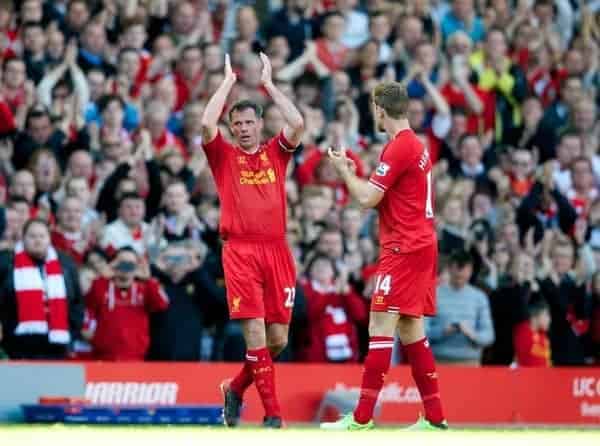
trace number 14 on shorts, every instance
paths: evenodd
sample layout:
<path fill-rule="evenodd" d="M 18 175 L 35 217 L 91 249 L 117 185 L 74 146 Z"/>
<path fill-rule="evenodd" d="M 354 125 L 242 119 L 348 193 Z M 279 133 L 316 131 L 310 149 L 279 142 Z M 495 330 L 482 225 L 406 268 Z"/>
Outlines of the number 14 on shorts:
<path fill-rule="evenodd" d="M 385 295 L 389 295 L 391 291 L 391 275 L 387 274 L 388 275 L 377 275 L 375 278 L 375 283 L 374 294 L 381 292 Z"/>

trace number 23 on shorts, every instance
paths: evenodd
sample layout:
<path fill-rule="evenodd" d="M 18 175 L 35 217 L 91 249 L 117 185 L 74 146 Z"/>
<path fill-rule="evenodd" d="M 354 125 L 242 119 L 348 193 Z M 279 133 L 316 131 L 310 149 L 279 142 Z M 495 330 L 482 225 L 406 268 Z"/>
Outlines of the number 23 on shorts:
<path fill-rule="evenodd" d="M 375 279 L 375 284 L 374 293 L 378 293 L 380 290 L 384 295 L 388 295 L 391 291 L 391 275 L 387 274 L 388 275 L 377 275 Z"/>
<path fill-rule="evenodd" d="M 286 308 L 292 308 L 294 305 L 296 291 L 295 287 L 287 287 L 283 289 L 286 296 L 286 298 L 284 304 L 285 309 Z"/>

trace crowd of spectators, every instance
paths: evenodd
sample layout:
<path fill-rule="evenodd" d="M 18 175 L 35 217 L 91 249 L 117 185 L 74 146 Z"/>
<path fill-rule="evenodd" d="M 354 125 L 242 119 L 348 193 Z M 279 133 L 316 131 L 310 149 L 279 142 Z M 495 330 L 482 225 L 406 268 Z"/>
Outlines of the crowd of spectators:
<path fill-rule="evenodd" d="M 380 79 L 404 81 L 410 97 L 408 119 L 434 160 L 435 207 L 440 249 L 438 315 L 427 322 L 427 333 L 438 361 L 459 364 L 578 365 L 600 363 L 600 62 L 600 2 L 596 0 L 57 0 L 0 0 L 0 288 L 0 357 L 126 360 L 241 360 L 245 351 L 239 325 L 228 320 L 218 231 L 219 203 L 201 143 L 200 120 L 205 104 L 223 79 L 224 54 L 229 52 L 238 80 L 227 103 L 249 98 L 264 107 L 264 140 L 279 134 L 284 120 L 262 89 L 260 50 L 270 56 L 276 85 L 297 104 L 307 123 L 301 150 L 296 153 L 285 183 L 288 200 L 288 239 L 297 262 L 298 278 L 290 337 L 283 361 L 360 362 L 366 351 L 368 312 L 377 255 L 377 216 L 354 205 L 324 153 L 328 147 L 347 147 L 360 176 L 375 169 L 386 138 L 373 127 L 369 92 Z M 229 136 L 225 115 L 220 131 Z M 402 362 L 401 347 L 393 360 Z"/>

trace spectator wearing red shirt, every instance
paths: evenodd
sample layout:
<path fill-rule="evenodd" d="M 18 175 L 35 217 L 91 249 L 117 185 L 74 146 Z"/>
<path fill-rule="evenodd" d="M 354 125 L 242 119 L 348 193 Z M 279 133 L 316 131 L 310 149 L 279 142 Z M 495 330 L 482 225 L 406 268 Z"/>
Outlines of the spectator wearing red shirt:
<path fill-rule="evenodd" d="M 323 185 L 332 188 L 334 191 L 336 203 L 344 205 L 349 201 L 349 196 L 347 188 L 341 180 L 325 154 L 321 150 L 315 149 L 311 154 L 307 156 L 302 164 L 298 167 L 297 174 L 297 179 L 301 186 L 312 184 Z M 359 177 L 364 177 L 364 168 L 363 163 L 359 156 L 348 150 L 347 155 L 354 163 L 356 167 L 356 172 Z"/>
<path fill-rule="evenodd" d="M 7 102 L 1 99 L 0 100 L 0 135 L 10 134 L 16 131 L 16 127 L 15 118 L 12 110 Z"/>
<path fill-rule="evenodd" d="M 338 12 L 331 12 L 325 16 L 322 30 L 324 36 L 315 40 L 317 56 L 322 63 L 332 72 L 345 68 L 348 63 L 349 49 L 341 42 L 345 27 L 345 20 L 343 15 Z"/>
<path fill-rule="evenodd" d="M 148 37 L 146 30 L 144 21 L 134 17 L 128 20 L 123 23 L 123 32 L 120 38 L 120 44 L 122 48 L 131 48 L 137 50 L 140 58 L 139 68 L 135 76 L 136 84 L 142 84 L 148 80 L 148 75 L 149 69 L 152 63 L 152 54 L 144 48 L 145 43 Z"/>
<path fill-rule="evenodd" d="M 4 101 L 6 101 L 14 115 L 17 115 L 20 109 L 26 105 L 26 91 L 25 87 L 26 75 L 26 66 L 23 60 L 17 57 L 13 57 L 4 60 L 3 65 L 3 74 L 2 78 L 3 82 L 2 87 L 2 94 Z"/>
<path fill-rule="evenodd" d="M 451 62 L 450 79 L 441 88 L 441 93 L 452 109 L 459 108 L 466 110 L 467 114 L 467 133 L 482 135 L 494 128 L 495 120 L 495 102 L 493 94 L 478 87 L 475 83 L 471 82 L 472 71 L 468 63 L 468 57 L 472 50 L 472 42 L 469 36 L 463 31 L 457 31 L 449 37 L 447 45 L 448 55 Z"/>
<path fill-rule="evenodd" d="M 174 76 L 177 92 L 177 100 L 175 106 L 175 111 L 181 111 L 187 102 L 194 99 L 197 94 L 197 90 L 204 77 L 203 66 L 203 54 L 201 48 L 196 45 L 187 45 L 181 50 L 180 57 Z"/>
<path fill-rule="evenodd" d="M 513 40 L 512 44 L 511 59 L 514 63 L 520 66 L 522 70 L 527 71 L 530 63 L 531 52 L 529 48 L 532 42 L 537 40 L 538 36 L 538 31 L 533 24 L 528 21 L 523 21 L 515 27 Z"/>
<path fill-rule="evenodd" d="M 356 294 L 348 283 L 348 272 L 344 270 L 336 272 L 335 262 L 329 257 L 322 255 L 316 255 L 307 266 L 307 275 L 302 284 L 307 306 L 308 323 L 303 344 L 298 356 L 305 362 L 358 362 L 358 344 L 357 325 L 366 325 L 368 320 L 367 301 Z"/>
<path fill-rule="evenodd" d="M 19 197 L 25 200 L 29 207 L 29 213 L 28 218 L 46 218 L 44 217 L 52 218 L 52 215 L 42 215 L 48 211 L 45 207 L 41 209 L 35 204 L 36 192 L 37 192 L 35 179 L 32 173 L 28 170 L 18 170 L 13 176 L 10 183 L 8 192 L 10 197 Z"/>
<path fill-rule="evenodd" d="M 580 218 L 587 218 L 591 204 L 598 196 L 598 190 L 595 184 L 591 161 L 586 157 L 581 157 L 574 160 L 571 165 L 572 188 L 567 193 L 567 197 Z"/>
<path fill-rule="evenodd" d="M 14 2 L 10 1 L 4 1 L 0 3 L 0 34 L 3 41 L 3 46 L 0 55 L 3 60 L 8 58 L 15 57 L 15 55 L 21 51 L 18 30 L 13 27 Z"/>
<path fill-rule="evenodd" d="M 71 256 L 77 266 L 81 266 L 87 254 L 93 247 L 95 243 L 91 236 L 91 233 L 85 233 L 82 229 L 82 225 L 84 206 L 79 198 L 72 196 L 66 198 L 61 202 L 57 214 L 57 224 L 51 232 L 51 238 L 52 244 L 57 249 Z"/>
<path fill-rule="evenodd" d="M 554 55 L 552 49 L 548 43 L 542 43 L 534 50 L 530 56 L 527 74 L 527 79 L 530 91 L 541 100 L 544 107 L 547 107 L 557 100 L 561 81 L 565 77 L 563 72 L 554 68 L 552 59 Z"/>
<path fill-rule="evenodd" d="M 522 198 L 528 194 L 535 181 L 534 175 L 535 161 L 532 153 L 524 149 L 516 149 L 510 154 L 511 163 L 509 175 L 511 190 L 515 197 Z"/>
<path fill-rule="evenodd" d="M 415 129 L 415 133 L 423 135 L 423 143 L 428 150 L 433 164 L 440 158 L 441 147 L 441 143 L 449 134 L 452 124 L 452 118 L 448 104 L 439 92 L 427 78 L 420 76 L 421 80 L 433 102 L 435 110 L 430 124 L 427 123 L 427 111 L 424 99 L 409 99 L 407 112 L 407 116 L 412 129 Z"/>
<path fill-rule="evenodd" d="M 135 277 L 142 275 L 140 259 L 132 248 L 125 247 L 117 251 L 113 263 L 114 277 L 110 279 L 102 277 L 95 280 L 85 298 L 86 314 L 82 335 L 92 344 L 94 359 L 117 361 L 134 360 L 144 360 L 150 344 L 149 323 L 149 313 L 167 310 L 169 303 L 169 299 L 155 279 L 141 280 Z"/>
<path fill-rule="evenodd" d="M 170 149 L 177 149 L 187 161 L 188 154 L 181 140 L 167 128 L 170 112 L 167 106 L 159 100 L 154 100 L 145 107 L 145 126 L 148 130 L 150 134 L 155 155 L 159 155 L 163 150 Z"/>
<path fill-rule="evenodd" d="M 529 305 L 529 319 L 518 324 L 514 327 L 513 336 L 516 363 L 520 366 L 531 367 L 549 367 L 551 364 L 551 354 L 550 343 L 547 332 L 548 332 L 551 320 L 549 307 L 544 301 Z"/>
<path fill-rule="evenodd" d="M 590 330 L 589 349 L 593 358 L 597 364 L 600 364 L 600 271 L 594 274 L 592 281 L 592 309 L 590 321 Z"/>

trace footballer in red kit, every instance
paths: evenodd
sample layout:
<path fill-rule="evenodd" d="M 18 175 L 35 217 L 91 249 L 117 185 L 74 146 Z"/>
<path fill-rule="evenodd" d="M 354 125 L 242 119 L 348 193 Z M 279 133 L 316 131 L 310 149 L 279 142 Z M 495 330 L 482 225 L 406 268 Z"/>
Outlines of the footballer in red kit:
<path fill-rule="evenodd" d="M 429 152 L 411 129 L 407 118 L 408 98 L 405 85 L 394 82 L 385 82 L 376 86 L 372 93 L 373 114 L 378 130 L 386 133 L 390 140 L 381 153 L 379 165 L 367 181 L 357 176 L 344 148 L 329 148 L 329 156 L 339 174 L 347 186 L 351 196 L 363 207 L 377 209 L 379 216 L 380 257 L 375 275 L 375 284 L 371 302 L 369 330 L 369 349 L 364 365 L 360 397 L 355 410 L 334 423 L 322 423 L 321 428 L 332 430 L 366 430 L 374 427 L 373 412 L 387 373 L 389 369 L 395 333 L 399 335 L 403 353 L 410 363 L 413 378 L 419 390 L 425 413 L 409 430 L 433 430 L 448 429 L 442 408 L 433 354 L 425 334 L 423 317 L 435 314 L 435 290 L 437 271 L 437 242 L 434 221 L 432 163 Z"/>
<path fill-rule="evenodd" d="M 296 279 L 295 264 L 285 239 L 286 223 L 286 208 L 285 179 L 286 169 L 294 148 L 286 139 L 283 132 L 259 147 L 255 153 L 249 154 L 225 140 L 219 131 L 215 138 L 204 146 L 209 165 L 214 175 L 221 204 L 220 233 L 224 241 L 223 260 L 230 317 L 236 319 L 264 318 L 266 323 L 288 324 L 290 320 Z"/>
<path fill-rule="evenodd" d="M 286 124 L 277 136 L 261 144 L 263 124 L 261 107 L 252 101 L 242 100 L 232 105 L 228 112 L 229 124 L 235 143 L 228 142 L 217 127 L 229 94 L 237 79 L 227 54 L 225 61 L 225 73 L 224 80 L 207 104 L 202 119 L 202 134 L 204 151 L 215 180 L 221 205 L 220 234 L 224 242 L 222 255 L 230 318 L 240 320 L 246 346 L 245 365 L 236 377 L 223 381 L 221 388 L 224 399 L 223 419 L 227 426 L 237 426 L 245 390 L 254 383 L 265 409 L 264 426 L 270 428 L 282 428 L 281 411 L 276 396 L 273 359 L 285 348 L 294 301 L 296 281 L 295 262 L 286 241 L 286 193 L 285 188 L 286 170 L 293 152 L 300 143 L 304 128 L 303 117 L 290 100 L 273 84 L 269 58 L 261 53 L 263 68 L 261 76 L 262 85 L 284 117 Z"/>
<path fill-rule="evenodd" d="M 435 293 L 437 269 L 437 242 L 434 224 L 433 203 L 432 167 L 428 152 L 412 130 L 406 129 L 401 131 L 383 149 L 378 166 L 369 179 L 369 183 L 384 194 L 377 207 L 379 214 L 380 259 L 375 278 L 376 287 L 371 306 L 372 311 L 384 311 L 412 316 L 433 315 L 435 311 Z"/>

